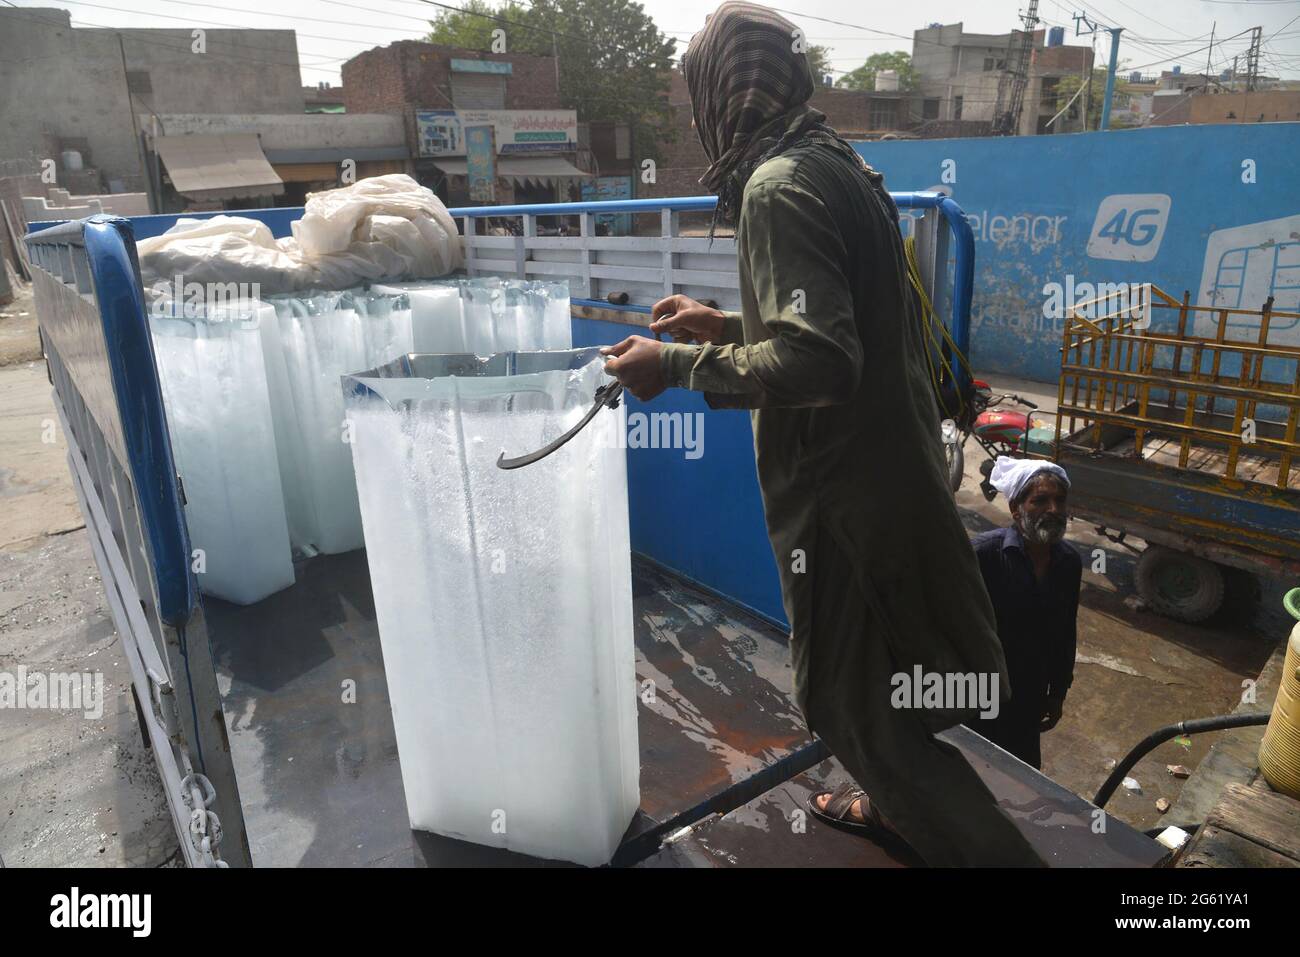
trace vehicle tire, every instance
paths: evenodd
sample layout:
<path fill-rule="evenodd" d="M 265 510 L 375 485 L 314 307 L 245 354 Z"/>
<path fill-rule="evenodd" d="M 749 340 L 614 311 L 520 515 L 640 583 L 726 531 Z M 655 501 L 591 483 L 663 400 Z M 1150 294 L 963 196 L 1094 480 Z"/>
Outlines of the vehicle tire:
<path fill-rule="evenodd" d="M 1225 590 L 1223 570 L 1213 562 L 1163 546 L 1149 544 L 1138 560 L 1135 572 L 1135 582 L 1138 593 L 1153 610 L 1167 617 L 1190 623 L 1201 622 L 1216 612 L 1222 604 Z"/>
<path fill-rule="evenodd" d="M 963 480 L 964 466 L 964 452 L 962 443 L 959 436 L 959 442 L 944 443 L 944 448 L 948 474 L 949 487 L 954 494 L 959 490 Z"/>

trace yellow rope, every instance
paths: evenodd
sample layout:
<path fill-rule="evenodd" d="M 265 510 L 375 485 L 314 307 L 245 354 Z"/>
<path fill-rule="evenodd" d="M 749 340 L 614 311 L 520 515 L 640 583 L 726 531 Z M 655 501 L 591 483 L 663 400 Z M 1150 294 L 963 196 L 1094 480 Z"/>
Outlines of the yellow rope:
<path fill-rule="evenodd" d="M 947 358 L 945 347 L 949 348 L 969 377 L 972 371 L 965 356 L 957 346 L 947 326 L 937 316 L 923 283 L 916 257 L 915 237 L 908 237 L 904 243 L 909 280 L 916 292 L 920 303 L 920 318 L 926 347 L 925 351 L 932 384 L 937 400 L 943 402 L 941 382 L 945 374 L 949 382 L 955 380 L 955 373 Z M 958 414 L 964 409 L 964 398 L 958 393 Z M 942 368 L 935 369 L 935 354 L 937 354 Z M 948 414 L 950 410 L 943 408 L 944 413 Z"/>

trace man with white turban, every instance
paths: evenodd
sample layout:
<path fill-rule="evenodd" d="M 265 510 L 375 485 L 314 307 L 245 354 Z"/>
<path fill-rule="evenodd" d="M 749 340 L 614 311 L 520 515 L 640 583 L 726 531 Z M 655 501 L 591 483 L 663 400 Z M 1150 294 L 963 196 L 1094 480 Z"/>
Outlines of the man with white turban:
<path fill-rule="evenodd" d="M 989 481 L 1008 500 L 1013 525 L 978 535 L 973 544 L 994 609 L 1013 694 L 995 718 L 970 721 L 971 727 L 1032 766 L 1041 767 L 1040 734 L 1053 729 L 1062 716 L 1064 700 L 1072 682 L 1076 643 L 1076 621 L 1082 569 L 1079 554 L 1063 541 L 1066 526 L 1069 480 L 1065 471 L 1052 462 L 1004 457 L 997 459 Z"/>

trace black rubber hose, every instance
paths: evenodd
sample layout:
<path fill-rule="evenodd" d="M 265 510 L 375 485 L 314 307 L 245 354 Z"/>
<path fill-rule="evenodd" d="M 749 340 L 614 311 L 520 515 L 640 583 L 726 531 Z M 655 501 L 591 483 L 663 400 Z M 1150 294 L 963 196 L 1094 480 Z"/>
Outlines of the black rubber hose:
<path fill-rule="evenodd" d="M 1138 761 L 1157 746 L 1180 734 L 1191 734 L 1235 728 L 1264 725 L 1270 718 L 1270 712 L 1227 715 L 1187 720 L 1163 727 L 1149 734 L 1118 763 L 1096 794 L 1092 803 L 1099 808 L 1104 806 L 1127 774 Z"/>

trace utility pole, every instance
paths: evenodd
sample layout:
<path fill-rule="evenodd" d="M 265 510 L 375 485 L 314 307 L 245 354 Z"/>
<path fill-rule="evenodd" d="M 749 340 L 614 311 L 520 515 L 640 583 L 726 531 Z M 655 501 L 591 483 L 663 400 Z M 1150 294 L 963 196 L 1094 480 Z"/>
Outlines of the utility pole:
<path fill-rule="evenodd" d="M 1262 25 L 1252 28 L 1251 44 L 1246 55 L 1246 69 L 1247 75 L 1246 92 L 1253 92 L 1257 89 L 1259 74 L 1259 63 L 1262 41 Z"/>
<path fill-rule="evenodd" d="M 1211 76 L 1211 63 L 1215 32 L 1217 28 L 1217 21 L 1213 21 L 1209 46 L 1207 54 L 1207 63 L 1204 80 L 1204 92 L 1208 93 Z"/>
<path fill-rule="evenodd" d="M 1087 79 L 1086 83 L 1087 89 L 1085 96 L 1083 115 L 1083 131 L 1087 132 L 1089 128 L 1091 103 L 1094 74 L 1094 70 L 1090 62 L 1086 67 Z"/>
<path fill-rule="evenodd" d="M 1076 35 L 1091 35 L 1103 30 L 1111 34 L 1111 48 L 1100 127 L 1103 131 L 1108 129 L 1117 68 L 1120 37 L 1124 28 L 1099 25 L 1090 20 L 1086 14 L 1075 14 L 1073 18 L 1076 24 Z M 1080 28 L 1081 23 L 1088 27 L 1087 31 Z"/>
<path fill-rule="evenodd" d="M 1037 15 L 1038 0 L 1030 0 L 1028 11 L 1021 15 L 1024 31 L 1012 31 L 1009 37 L 1003 72 L 1000 76 L 991 132 L 995 135 L 1016 135 L 1019 131 L 1024 95 L 1029 79 L 1034 31 L 1039 21 Z"/>

